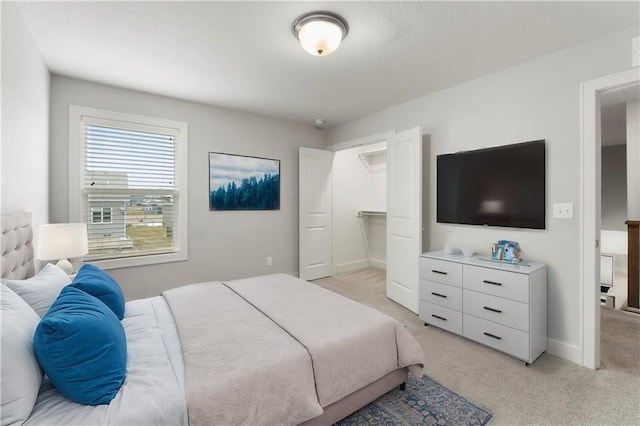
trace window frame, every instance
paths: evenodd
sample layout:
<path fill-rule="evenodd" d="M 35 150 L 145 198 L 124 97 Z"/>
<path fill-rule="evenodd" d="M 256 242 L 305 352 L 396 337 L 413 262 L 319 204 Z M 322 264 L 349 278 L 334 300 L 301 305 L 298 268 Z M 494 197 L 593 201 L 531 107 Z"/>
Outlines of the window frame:
<path fill-rule="evenodd" d="M 113 214 L 113 207 L 91 207 L 91 224 L 112 224 L 113 222 L 112 218 Z M 108 211 L 109 221 L 105 221 L 104 216 L 105 218 L 105 211 Z M 100 216 L 100 221 L 95 221 L 95 216 L 98 212 Z M 89 223 L 88 218 L 87 219 L 87 223 Z"/>
<path fill-rule="evenodd" d="M 177 251 L 172 253 L 138 255 L 91 261 L 102 269 L 109 269 L 158 264 L 188 260 L 188 176 L 187 172 L 188 146 L 188 124 L 184 122 L 80 106 L 70 104 L 68 133 L 69 143 L 69 167 L 68 190 L 69 222 L 88 222 L 91 218 L 83 216 L 84 204 L 82 194 L 82 158 L 83 146 L 82 127 L 83 121 L 107 121 L 131 130 L 166 132 L 173 135 L 175 139 L 176 174 L 178 175 L 178 202 L 175 210 L 178 216 L 176 221 L 177 227 L 173 230 Z"/>

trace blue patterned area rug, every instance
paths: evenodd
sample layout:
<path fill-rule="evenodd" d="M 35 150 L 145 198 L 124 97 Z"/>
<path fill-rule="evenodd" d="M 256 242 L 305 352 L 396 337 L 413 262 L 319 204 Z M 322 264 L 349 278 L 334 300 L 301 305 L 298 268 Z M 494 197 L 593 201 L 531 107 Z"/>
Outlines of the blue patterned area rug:
<path fill-rule="evenodd" d="M 336 424 L 342 426 L 378 425 L 382 426 L 407 425 L 486 425 L 492 417 L 491 413 L 479 407 L 425 375 L 421 379 L 417 380 L 410 376 L 404 392 L 396 388 Z"/>

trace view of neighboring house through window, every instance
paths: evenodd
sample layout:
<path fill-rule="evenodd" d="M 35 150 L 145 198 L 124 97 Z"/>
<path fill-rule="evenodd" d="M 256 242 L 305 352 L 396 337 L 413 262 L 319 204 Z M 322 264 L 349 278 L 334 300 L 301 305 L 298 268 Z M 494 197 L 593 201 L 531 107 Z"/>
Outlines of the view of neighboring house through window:
<path fill-rule="evenodd" d="M 186 206 L 180 204 L 187 195 L 181 177 L 180 151 L 186 149 L 186 124 L 174 127 L 162 120 L 72 106 L 82 112 L 79 116 L 81 134 L 80 141 L 79 211 L 80 220 L 87 223 L 89 240 L 89 253 L 84 260 L 99 261 L 103 260 L 112 261 L 135 258 L 146 258 L 142 264 L 185 259 L 186 250 L 186 229 L 181 229 L 180 214 L 186 215 Z"/>

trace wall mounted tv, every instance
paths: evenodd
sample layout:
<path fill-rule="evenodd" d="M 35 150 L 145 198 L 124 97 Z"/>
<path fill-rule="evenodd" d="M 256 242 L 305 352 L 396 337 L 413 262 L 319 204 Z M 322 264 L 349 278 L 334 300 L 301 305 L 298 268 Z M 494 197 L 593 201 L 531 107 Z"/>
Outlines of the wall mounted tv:
<path fill-rule="evenodd" d="M 527 142 L 437 156 L 437 223 L 480 225 L 534 229 L 545 229 L 546 195 L 545 140 Z"/>

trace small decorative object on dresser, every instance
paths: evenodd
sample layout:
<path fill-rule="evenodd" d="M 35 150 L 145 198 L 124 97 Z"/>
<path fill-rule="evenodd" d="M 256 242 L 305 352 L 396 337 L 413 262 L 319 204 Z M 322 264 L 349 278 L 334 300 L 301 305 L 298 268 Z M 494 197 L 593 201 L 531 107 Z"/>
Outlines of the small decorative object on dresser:
<path fill-rule="evenodd" d="M 521 249 L 519 243 L 514 241 L 506 240 L 500 240 L 492 245 L 492 259 L 497 260 L 514 263 L 518 263 L 521 262 Z"/>
<path fill-rule="evenodd" d="M 464 246 L 465 247 L 461 247 L 460 249 L 462 253 L 465 257 L 472 257 L 474 253 L 474 249 L 472 247 Z"/>
<path fill-rule="evenodd" d="M 446 255 L 441 252 L 423 253 L 419 259 L 420 269 L 420 286 L 419 317 L 427 325 L 433 325 L 499 350 L 524 361 L 528 365 L 547 349 L 547 265 L 532 262 L 525 265 L 483 261 L 478 256 Z"/>

